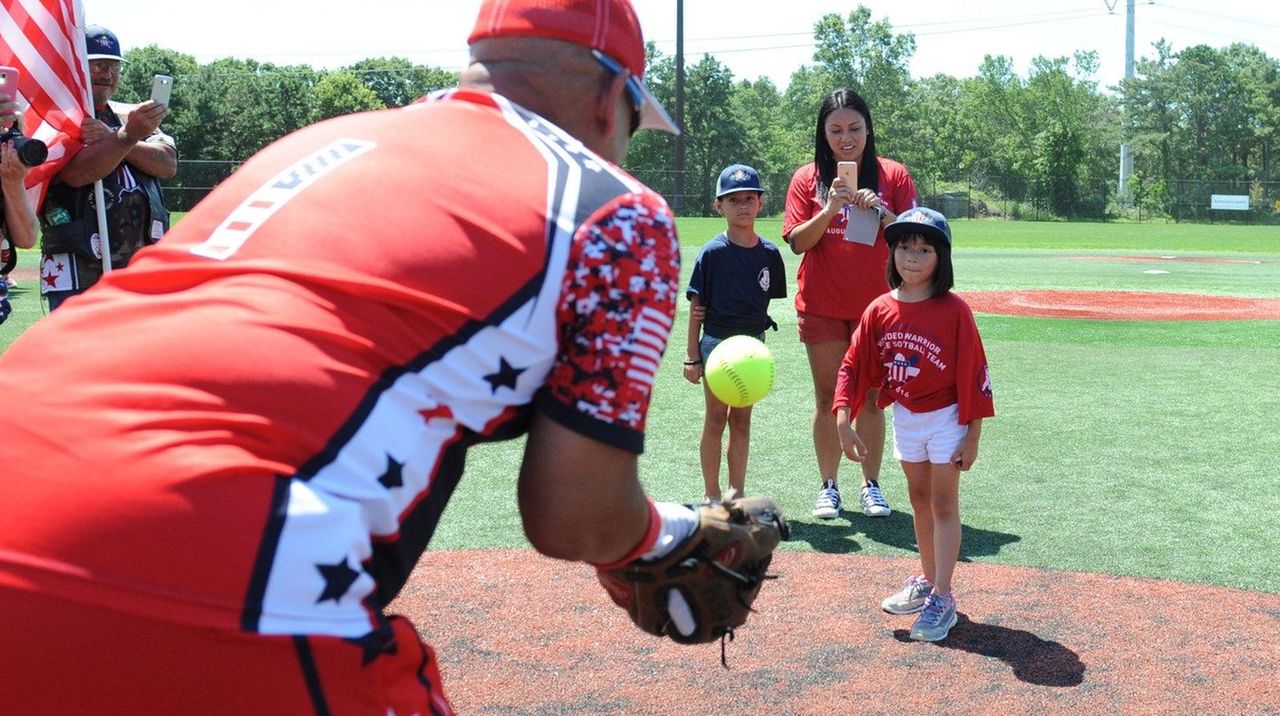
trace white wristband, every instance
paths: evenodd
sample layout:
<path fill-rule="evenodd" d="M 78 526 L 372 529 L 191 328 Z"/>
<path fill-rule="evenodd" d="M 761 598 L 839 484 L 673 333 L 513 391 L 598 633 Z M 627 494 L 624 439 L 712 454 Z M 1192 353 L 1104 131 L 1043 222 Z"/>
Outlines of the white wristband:
<path fill-rule="evenodd" d="M 654 545 L 639 558 L 643 560 L 654 560 L 664 557 L 685 541 L 695 531 L 699 524 L 699 513 L 690 506 L 672 502 L 655 502 L 654 504 L 661 520 L 660 533 Z"/>

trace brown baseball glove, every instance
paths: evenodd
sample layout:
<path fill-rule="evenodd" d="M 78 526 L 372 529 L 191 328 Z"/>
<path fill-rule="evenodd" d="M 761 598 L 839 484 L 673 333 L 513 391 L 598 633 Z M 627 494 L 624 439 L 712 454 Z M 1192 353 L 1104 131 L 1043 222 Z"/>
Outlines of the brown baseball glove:
<path fill-rule="evenodd" d="M 598 570 L 598 578 L 616 604 L 626 609 L 633 622 L 646 632 L 688 644 L 722 641 L 722 662 L 724 637 L 733 638 L 735 628 L 745 623 L 764 580 L 777 577 L 766 573 L 776 545 L 789 537 L 789 527 L 773 500 L 762 497 L 750 497 L 690 506 L 699 513 L 699 525 L 687 539 L 666 556 L 652 561 L 636 560 L 614 569 Z"/>

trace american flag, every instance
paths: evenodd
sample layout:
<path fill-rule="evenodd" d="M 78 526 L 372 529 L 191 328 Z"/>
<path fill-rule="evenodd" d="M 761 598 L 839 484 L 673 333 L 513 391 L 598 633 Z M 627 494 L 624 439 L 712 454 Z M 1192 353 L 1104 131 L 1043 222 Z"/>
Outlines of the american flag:
<path fill-rule="evenodd" d="M 84 49 L 84 14 L 81 0 L 0 0 L 0 65 L 13 67 L 20 71 L 19 91 L 20 101 L 24 106 L 24 134 L 47 143 L 49 152 L 46 162 L 30 171 L 27 180 L 28 192 L 37 208 L 41 205 L 49 182 L 80 147 L 80 124 L 90 113 L 88 67 Z"/>

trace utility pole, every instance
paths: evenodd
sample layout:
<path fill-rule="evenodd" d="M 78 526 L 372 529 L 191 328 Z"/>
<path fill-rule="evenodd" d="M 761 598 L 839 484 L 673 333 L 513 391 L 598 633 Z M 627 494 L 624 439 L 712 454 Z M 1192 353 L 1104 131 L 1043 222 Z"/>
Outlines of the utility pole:
<path fill-rule="evenodd" d="M 1125 79 L 1130 81 L 1134 78 L 1135 4 L 1136 0 L 1126 0 L 1126 33 L 1125 56 Z M 1130 144 L 1126 142 L 1120 146 L 1120 159 L 1118 195 L 1123 206 L 1130 206 L 1132 202 L 1128 184 L 1133 168 L 1133 162 Z"/>
<path fill-rule="evenodd" d="M 682 132 L 674 137 L 674 161 L 675 171 L 674 210 L 678 216 L 683 213 L 685 194 L 685 161 L 684 130 L 684 101 L 685 95 L 684 84 L 685 74 L 684 70 L 683 17 L 683 0 L 677 0 L 677 15 L 675 67 L 676 76 L 675 83 L 676 100 L 675 109 L 675 122 Z"/>

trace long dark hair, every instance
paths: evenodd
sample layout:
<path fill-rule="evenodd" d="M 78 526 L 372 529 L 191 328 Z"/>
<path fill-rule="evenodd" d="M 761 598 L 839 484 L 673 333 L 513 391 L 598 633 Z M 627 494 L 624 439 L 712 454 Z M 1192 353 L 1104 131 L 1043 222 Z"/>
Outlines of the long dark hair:
<path fill-rule="evenodd" d="M 931 234 L 919 232 L 902 232 L 893 239 L 887 237 L 890 254 L 887 264 L 886 276 L 889 286 L 894 289 L 899 288 L 904 281 L 896 267 L 895 256 L 897 245 L 905 242 L 916 236 L 923 238 L 935 251 L 937 260 L 932 280 L 932 290 L 931 297 L 937 297 L 951 290 L 954 286 L 954 275 L 950 242 Z"/>
<path fill-rule="evenodd" d="M 815 137 L 815 151 L 814 160 L 818 170 L 818 183 L 820 194 L 825 196 L 826 188 L 830 186 L 836 174 L 836 163 L 835 156 L 827 140 L 825 130 L 825 122 L 834 111 L 847 108 L 858 112 L 865 119 L 867 134 L 866 140 L 858 169 L 858 188 L 868 188 L 878 193 L 879 165 L 875 147 L 875 138 L 871 113 L 866 101 L 856 92 L 849 88 L 841 88 L 830 93 L 822 102 L 818 116 Z"/>

